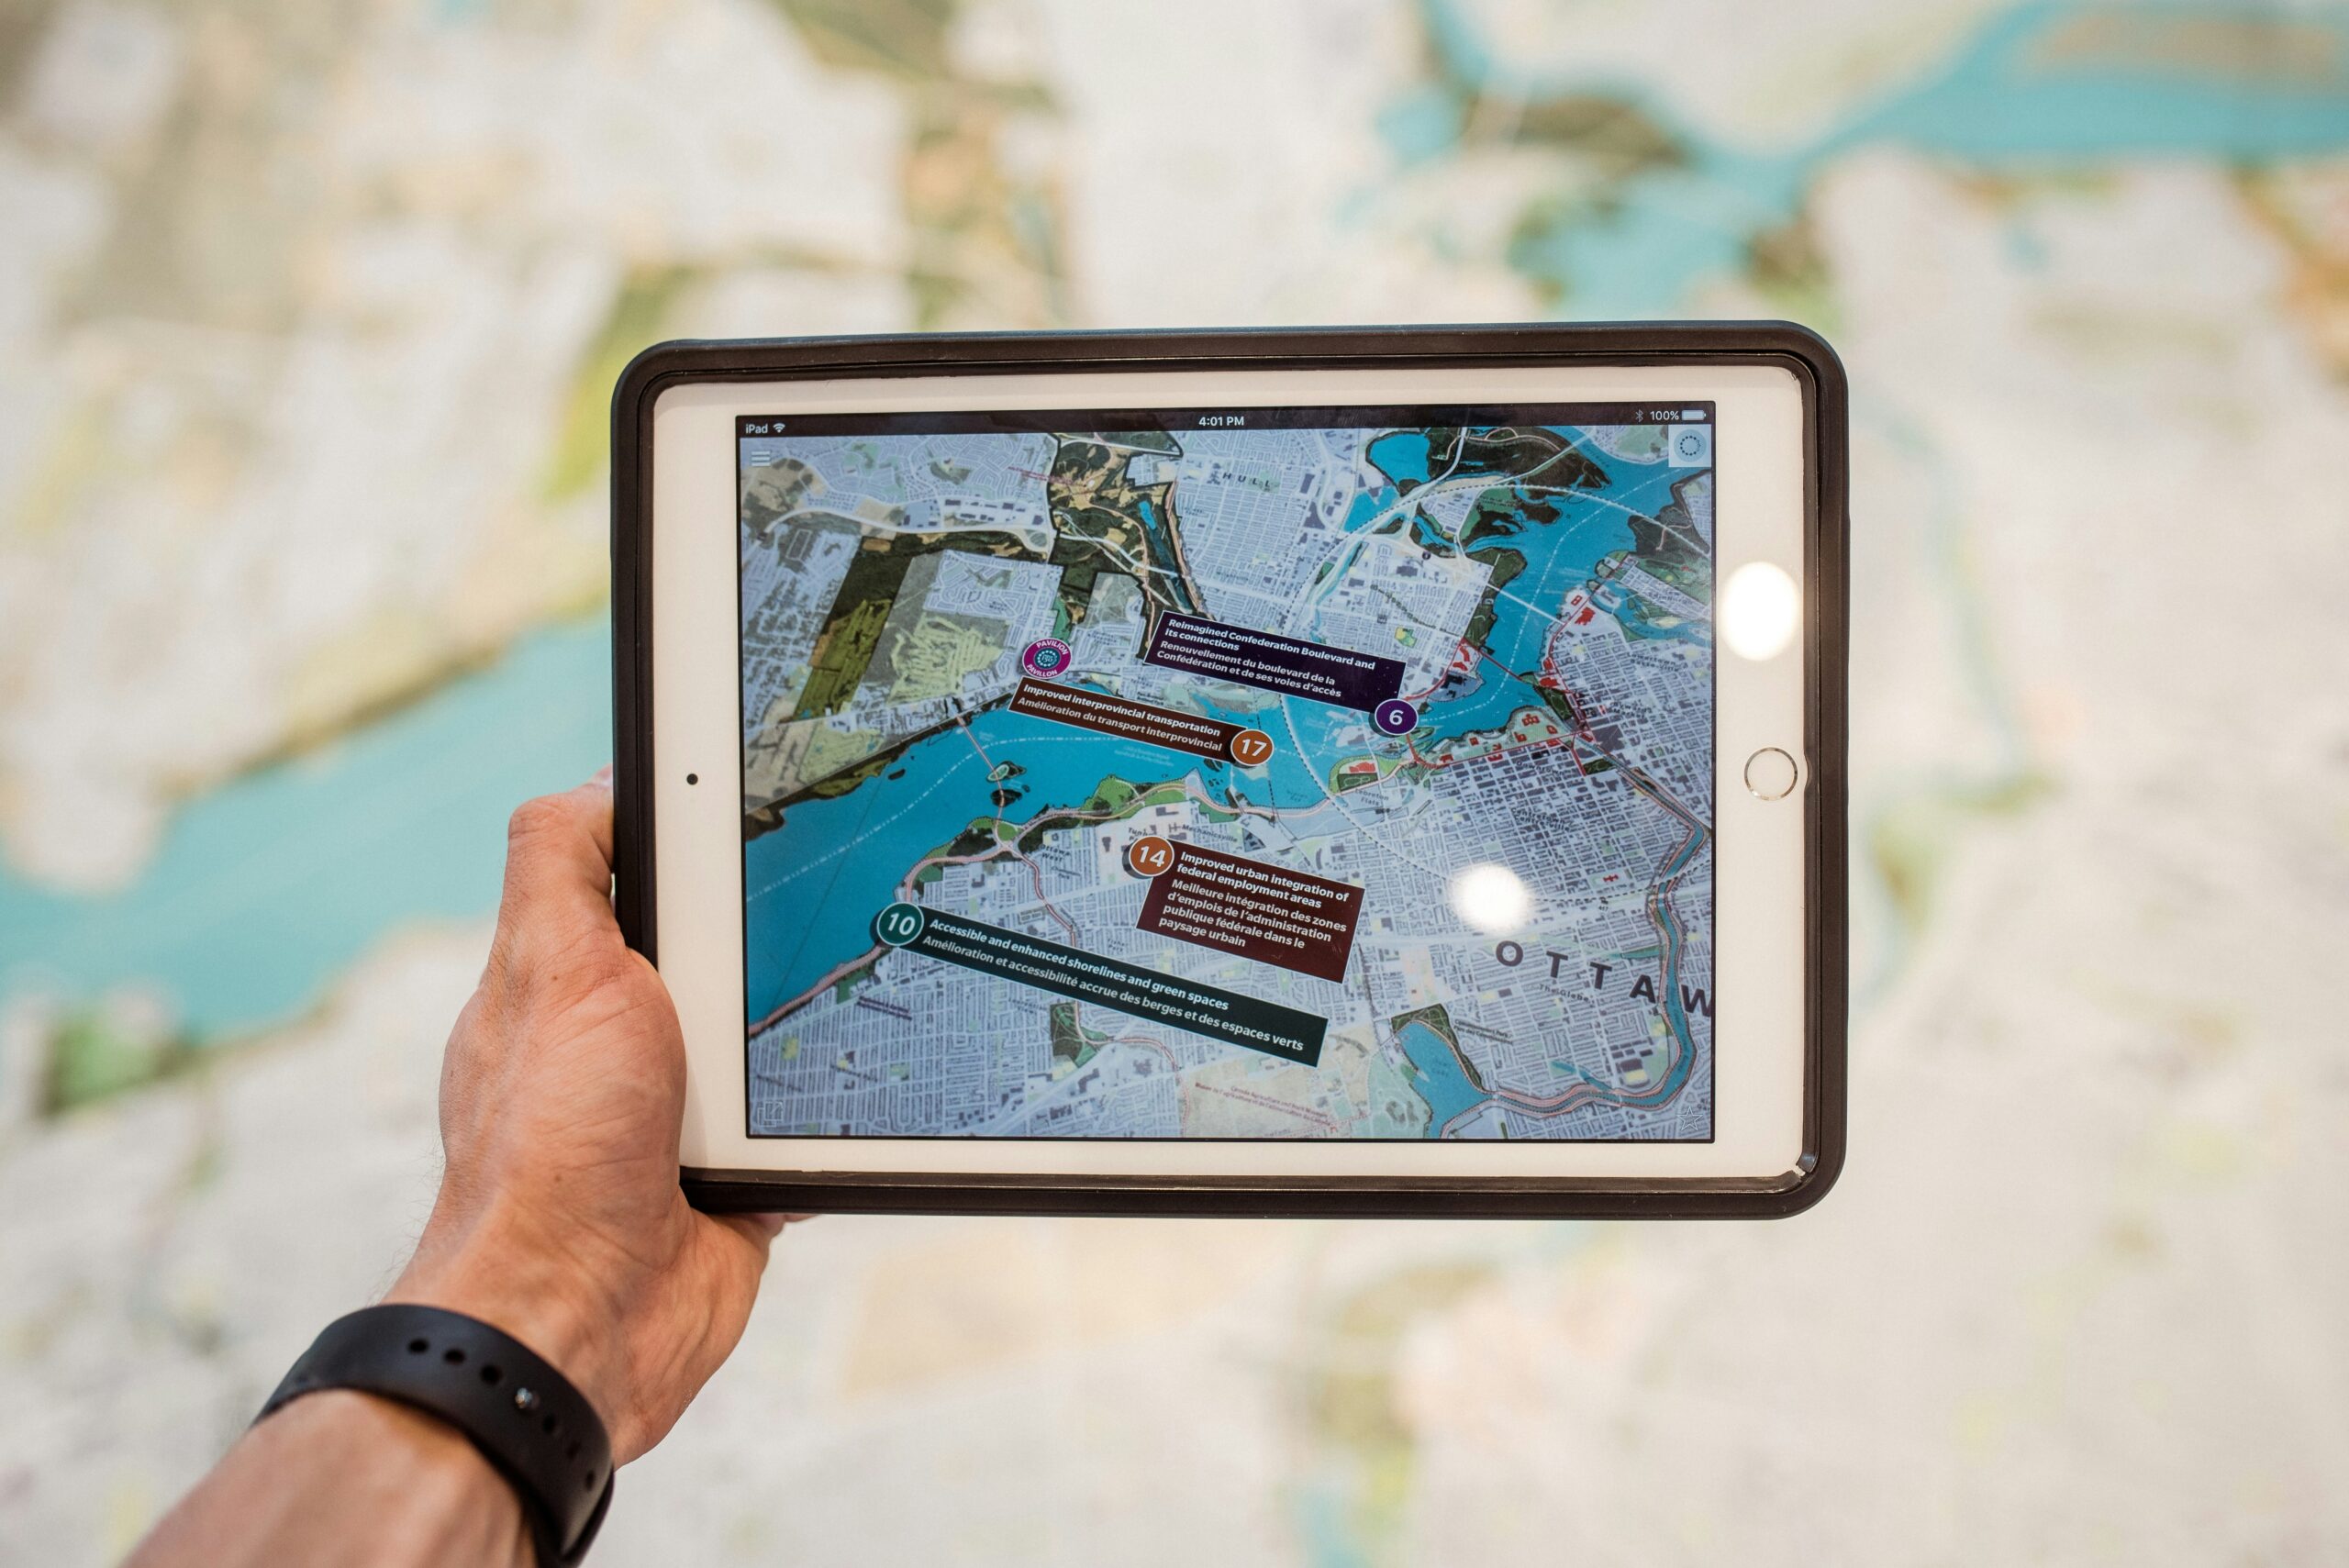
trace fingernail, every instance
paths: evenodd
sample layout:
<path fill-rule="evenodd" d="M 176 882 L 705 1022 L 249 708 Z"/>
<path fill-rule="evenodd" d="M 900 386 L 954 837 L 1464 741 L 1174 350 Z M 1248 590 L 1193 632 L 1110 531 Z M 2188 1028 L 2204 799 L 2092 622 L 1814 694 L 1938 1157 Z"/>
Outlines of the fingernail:
<path fill-rule="evenodd" d="M 611 764 L 607 763 L 596 771 L 587 782 L 590 785 L 608 789 L 613 785 L 614 771 Z"/>

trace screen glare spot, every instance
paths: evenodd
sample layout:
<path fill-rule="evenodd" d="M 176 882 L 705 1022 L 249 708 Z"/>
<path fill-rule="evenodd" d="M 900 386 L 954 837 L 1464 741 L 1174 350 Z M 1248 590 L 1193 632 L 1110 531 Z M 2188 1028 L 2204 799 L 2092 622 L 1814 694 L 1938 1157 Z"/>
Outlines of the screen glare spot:
<path fill-rule="evenodd" d="M 1524 882 L 1508 868 L 1495 862 L 1476 862 L 1453 874 L 1449 883 L 1448 900 L 1453 912 L 1471 929 L 1486 935 L 1502 935 L 1522 929 L 1531 911 L 1531 895 Z"/>
<path fill-rule="evenodd" d="M 1800 616 L 1799 594 L 1791 576 L 1771 562 L 1753 562 L 1739 568 L 1727 581 L 1720 609 L 1720 630 L 1731 650 L 1745 660 L 1759 662 L 1773 658 L 1788 647 L 1798 627 Z"/>

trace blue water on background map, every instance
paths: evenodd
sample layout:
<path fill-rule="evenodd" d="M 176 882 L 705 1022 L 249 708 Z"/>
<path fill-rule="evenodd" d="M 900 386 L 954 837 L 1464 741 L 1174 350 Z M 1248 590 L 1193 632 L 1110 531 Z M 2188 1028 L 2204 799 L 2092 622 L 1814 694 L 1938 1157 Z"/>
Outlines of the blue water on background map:
<path fill-rule="evenodd" d="M 572 783 L 608 754 L 608 668 L 601 628 L 569 627 L 528 637 L 498 663 L 309 760 L 263 770 L 214 789 L 178 813 L 154 859 L 125 890 L 89 897 L 55 893 L 0 869 L 0 995 L 31 983 L 84 998 L 127 983 L 151 986 L 172 998 L 198 1034 L 229 1034 L 279 1021 L 310 1005 L 350 962 L 389 930 L 420 919 L 482 917 L 494 907 L 504 816 L 519 797 Z M 1892 141 L 1994 168 L 2053 168 L 2073 159 L 2171 153 L 2254 161 L 2349 147 L 2349 98 L 2321 74 L 2227 72 L 2153 60 L 2123 70 L 2050 54 L 2050 37 L 2079 17 L 2242 17 L 2225 7 L 2026 6 L 1991 21 L 1940 71 L 1858 112 L 1805 149 L 1765 158 L 1709 143 L 1680 124 L 1667 104 L 1637 99 L 1692 147 L 1692 164 L 1632 180 L 1609 215 L 1529 233 L 1511 260 L 1560 285 L 1566 310 L 1577 317 L 1671 316 L 1702 280 L 1742 266 L 1749 234 L 1793 216 L 1820 160 L 1875 141 Z M 1438 90 L 1410 95 L 1380 117 L 1380 129 L 1405 161 L 1438 157 L 1459 139 L 1460 101 Z M 1450 0 L 1424 5 L 1453 77 L 1508 88 L 1508 66 Z M 2332 38 L 2334 61 L 2349 57 L 2349 24 L 2339 11 L 2293 8 L 2257 15 Z M 1616 79 L 1514 84 L 1621 91 Z"/>
<path fill-rule="evenodd" d="M 2342 61 L 2349 59 L 2349 17 L 2333 8 L 2025 4 L 1990 21 L 1937 71 L 1854 114 L 1809 145 L 1762 156 L 1712 142 L 1666 104 L 1620 81 L 1526 74 L 1513 68 L 1456 0 L 1421 0 L 1439 59 L 1453 83 L 1509 97 L 1596 89 L 1630 101 L 1675 136 L 1690 154 L 1684 164 L 1648 172 L 1614 195 L 1609 213 L 1526 228 L 1511 243 L 1512 263 L 1557 285 L 1572 317 L 1606 319 L 1668 315 L 1698 283 L 1743 267 L 1751 236 L 1796 217 L 1810 177 L 1822 161 L 1867 143 L 1894 143 L 2003 169 L 2050 169 L 2076 160 L 2171 154 L 2251 161 L 2317 153 L 2349 145 L 2349 95 L 2341 90 Z M 2195 21 L 2238 22 L 2246 18 L 2304 29 L 2318 70 L 2232 71 L 2146 52 L 2128 68 L 2089 58 L 2066 31 L 2083 26 L 2119 30 L 2124 49 L 2132 28 Z M 1379 120 L 1397 156 L 1419 163 L 1454 146 L 1465 127 L 1458 98 L 1441 90 L 1412 95 Z"/>
<path fill-rule="evenodd" d="M 0 874 L 0 984 L 29 983 L 71 996 L 90 996 L 129 983 L 166 992 L 187 1029 L 208 1038 L 256 1029 L 298 1011 L 395 922 L 477 918 L 495 907 L 500 884 L 506 817 L 522 798 L 576 784 L 609 758 L 608 630 L 598 621 L 548 629 L 527 639 L 496 665 L 306 759 L 267 768 L 207 794 L 176 815 L 159 851 L 129 886 L 96 896 L 61 895 Z"/>
<path fill-rule="evenodd" d="M 2311 6 L 2120 7 L 2032 4 L 2011 10 L 1989 23 L 1944 71 L 1837 128 L 1804 154 L 1807 162 L 1870 140 L 1893 140 L 1987 161 L 2177 153 L 2205 158 L 2271 158 L 2322 152 L 2349 143 L 2349 94 L 2343 93 L 2341 73 L 2349 58 L 2349 15 Z M 2075 28 L 2100 28 L 2123 48 L 2143 29 L 2203 19 L 2237 22 L 2247 17 L 2293 30 L 2266 71 L 2231 70 L 2225 61 L 2146 59 L 2132 69 L 2083 56 Z"/>

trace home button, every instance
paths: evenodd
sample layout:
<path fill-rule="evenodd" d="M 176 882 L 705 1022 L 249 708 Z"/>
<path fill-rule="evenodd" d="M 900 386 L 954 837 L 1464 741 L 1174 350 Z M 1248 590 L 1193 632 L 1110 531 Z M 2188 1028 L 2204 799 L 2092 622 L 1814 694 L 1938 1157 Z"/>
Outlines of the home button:
<path fill-rule="evenodd" d="M 1747 761 L 1743 772 L 1746 787 L 1757 799 L 1774 801 L 1788 795 L 1799 783 L 1800 771 L 1796 760 L 1786 751 L 1774 747 L 1758 750 Z"/>

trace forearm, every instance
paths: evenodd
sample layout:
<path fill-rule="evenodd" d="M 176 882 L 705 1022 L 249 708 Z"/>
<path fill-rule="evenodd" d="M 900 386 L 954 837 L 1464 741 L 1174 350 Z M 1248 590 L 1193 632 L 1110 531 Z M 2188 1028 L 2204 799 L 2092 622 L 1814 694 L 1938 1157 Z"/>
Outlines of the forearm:
<path fill-rule="evenodd" d="M 134 1555 L 126 1568 L 243 1568 L 249 1564 L 332 1564 L 358 1568 L 466 1568 L 532 1564 L 533 1551 L 515 1491 L 462 1435 L 435 1418 L 369 1395 L 332 1390 L 297 1399 L 249 1431 L 208 1477 L 171 1513 Z"/>
<path fill-rule="evenodd" d="M 388 1341 L 340 1318 L 311 1350 L 322 1358 L 312 1386 L 405 1388 L 451 1413 L 451 1424 L 371 1395 L 335 1391 L 298 1396 L 257 1425 L 135 1552 L 130 1568 L 319 1564 L 346 1568 L 532 1568 L 537 1520 L 576 1551 L 610 1497 L 611 1472 L 656 1444 L 734 1345 L 750 1313 L 776 1221 L 696 1213 L 677 1184 L 685 1070 L 683 1033 L 659 973 L 628 946 L 612 913 L 612 808 L 607 775 L 574 792 L 533 802 L 514 817 L 505 897 L 483 979 L 451 1034 L 441 1078 L 442 1187 L 414 1257 L 384 1305 L 413 1324 L 421 1307 L 473 1320 L 452 1331 L 484 1354 L 470 1364 L 463 1346 L 406 1329 Z M 526 1477 L 529 1504 L 459 1429 L 468 1419 L 482 1442 Z M 394 1376 L 364 1353 L 402 1345 L 421 1358 Z M 529 1366 L 535 1387 L 502 1381 Z M 458 1382 L 417 1380 L 446 1369 Z"/>

